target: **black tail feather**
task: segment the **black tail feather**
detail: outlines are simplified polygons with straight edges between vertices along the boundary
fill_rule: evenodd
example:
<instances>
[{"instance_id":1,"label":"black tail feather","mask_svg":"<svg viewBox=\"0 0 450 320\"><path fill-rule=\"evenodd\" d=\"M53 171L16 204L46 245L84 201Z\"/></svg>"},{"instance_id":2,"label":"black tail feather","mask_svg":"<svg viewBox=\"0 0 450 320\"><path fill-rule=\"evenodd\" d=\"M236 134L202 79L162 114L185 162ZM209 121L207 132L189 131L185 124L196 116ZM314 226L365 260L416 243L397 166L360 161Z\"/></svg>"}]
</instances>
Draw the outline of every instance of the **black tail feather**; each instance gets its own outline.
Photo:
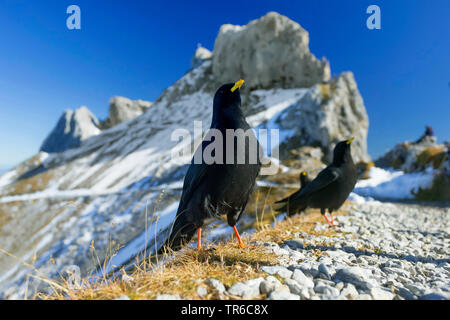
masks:
<instances>
[{"instance_id":1,"label":"black tail feather","mask_svg":"<svg viewBox=\"0 0 450 320\"><path fill-rule=\"evenodd\" d=\"M287 207L288 198L277 201L272 205L272 209L279 212L283 212L286 211Z\"/></svg>"},{"instance_id":2,"label":"black tail feather","mask_svg":"<svg viewBox=\"0 0 450 320\"><path fill-rule=\"evenodd\" d=\"M159 250L157 254L162 254L170 250L175 251L179 250L187 244L192 238L196 231L198 227L192 222L187 220L185 214L179 214L176 218L171 232L167 240Z\"/></svg>"},{"instance_id":3,"label":"black tail feather","mask_svg":"<svg viewBox=\"0 0 450 320\"><path fill-rule=\"evenodd\" d=\"M302 203L298 203L300 201L296 201L294 202L298 202L294 204L291 197L287 197L287 198L277 201L272 205L273 210L274 210L278 212L287 212L288 216L292 216L296 213L303 212L306 208L308 206Z\"/></svg>"}]
</instances>

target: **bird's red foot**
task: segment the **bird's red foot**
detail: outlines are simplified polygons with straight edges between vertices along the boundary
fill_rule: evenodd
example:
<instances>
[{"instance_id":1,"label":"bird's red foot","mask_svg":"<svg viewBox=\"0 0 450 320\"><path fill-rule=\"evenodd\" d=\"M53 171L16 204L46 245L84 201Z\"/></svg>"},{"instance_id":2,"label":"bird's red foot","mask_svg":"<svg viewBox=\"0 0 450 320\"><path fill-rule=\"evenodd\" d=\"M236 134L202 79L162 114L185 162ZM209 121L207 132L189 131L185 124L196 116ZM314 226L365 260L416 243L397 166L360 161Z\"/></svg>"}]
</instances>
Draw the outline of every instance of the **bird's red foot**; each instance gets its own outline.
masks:
<instances>
[{"instance_id":1,"label":"bird's red foot","mask_svg":"<svg viewBox=\"0 0 450 320\"><path fill-rule=\"evenodd\" d=\"M236 226L233 226L233 229L237 238L239 246L242 248L247 248L251 249L255 247L253 246L249 246L245 245L241 239L241 238L237 229Z\"/></svg>"},{"instance_id":2,"label":"bird's red foot","mask_svg":"<svg viewBox=\"0 0 450 320\"><path fill-rule=\"evenodd\" d=\"M252 249L256 246L252 245L246 245L241 241L240 243L239 241L239 245L241 248L245 248Z\"/></svg>"}]
</instances>

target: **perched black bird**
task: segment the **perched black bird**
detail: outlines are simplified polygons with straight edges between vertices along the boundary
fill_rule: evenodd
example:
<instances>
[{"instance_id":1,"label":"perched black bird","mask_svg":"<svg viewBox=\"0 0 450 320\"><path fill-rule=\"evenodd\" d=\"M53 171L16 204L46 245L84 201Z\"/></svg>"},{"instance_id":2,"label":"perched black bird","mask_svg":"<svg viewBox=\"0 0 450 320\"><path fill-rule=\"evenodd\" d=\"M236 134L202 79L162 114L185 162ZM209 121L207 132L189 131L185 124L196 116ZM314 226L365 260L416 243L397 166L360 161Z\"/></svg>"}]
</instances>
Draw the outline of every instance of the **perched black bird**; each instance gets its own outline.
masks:
<instances>
[{"instance_id":1,"label":"perched black bird","mask_svg":"<svg viewBox=\"0 0 450 320\"><path fill-rule=\"evenodd\" d=\"M355 186L357 179L357 171L351 155L350 145L354 138L348 140L339 142L335 147L332 163L318 174L316 178L309 183L297 193L289 197L289 209L294 211L303 210L307 207L316 208L320 208L322 214L330 225L334 225L334 220L332 216L333 210L339 209ZM274 207L275 210L285 210L285 204L277 203ZM331 217L331 223L326 214L326 208L329 212Z\"/></svg>"},{"instance_id":2,"label":"perched black bird","mask_svg":"<svg viewBox=\"0 0 450 320\"><path fill-rule=\"evenodd\" d=\"M235 83L222 85L215 93L213 104L213 112L210 132L221 133L223 140L222 144L220 140L205 137L201 144L197 149L184 180L183 190L175 221L168 239L159 251L161 253L167 248L177 250L190 241L197 229L198 234L197 247L201 249L201 230L205 219L226 214L228 223L234 230L240 246L245 247L236 228L236 224L245 208L251 193L255 185L255 180L259 173L261 165L259 158L260 146L253 131L247 122L241 109L241 99L239 90L245 80L240 80ZM212 143L219 144L218 148L214 149L213 157L223 153L219 158L223 160L208 164L205 157L208 150L212 149ZM229 128L236 136L228 136ZM200 164L196 160L201 151ZM231 148L228 143L232 143Z\"/></svg>"},{"instance_id":3,"label":"perched black bird","mask_svg":"<svg viewBox=\"0 0 450 320\"><path fill-rule=\"evenodd\" d=\"M306 171L302 171L299 176L300 180L300 189L288 197L285 198L276 202L275 201L274 209L278 211L286 211L288 214L290 216L296 213L303 212L306 208L306 206L302 207L297 207L293 208L290 206L291 198L295 198L311 180L309 179Z\"/></svg>"},{"instance_id":4,"label":"perched black bird","mask_svg":"<svg viewBox=\"0 0 450 320\"><path fill-rule=\"evenodd\" d=\"M309 178L306 171L302 171L300 174L299 179L300 177L300 185L301 189L300 190L306 186L307 184L311 182L311 178L310 180Z\"/></svg>"}]
</instances>

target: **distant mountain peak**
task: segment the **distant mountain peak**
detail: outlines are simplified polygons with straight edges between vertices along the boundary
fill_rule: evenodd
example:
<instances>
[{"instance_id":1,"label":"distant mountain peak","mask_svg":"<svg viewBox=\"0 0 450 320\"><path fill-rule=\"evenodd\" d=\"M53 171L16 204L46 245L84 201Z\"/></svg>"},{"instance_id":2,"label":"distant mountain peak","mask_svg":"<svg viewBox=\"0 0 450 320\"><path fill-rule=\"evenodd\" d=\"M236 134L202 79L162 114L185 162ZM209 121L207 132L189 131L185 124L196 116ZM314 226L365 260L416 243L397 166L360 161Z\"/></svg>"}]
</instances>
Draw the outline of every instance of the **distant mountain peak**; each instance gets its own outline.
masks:
<instances>
[{"instance_id":1,"label":"distant mountain peak","mask_svg":"<svg viewBox=\"0 0 450 320\"><path fill-rule=\"evenodd\" d=\"M100 129L98 128L99 122L93 113L85 106L82 106L75 110L75 111L68 109L61 115L56 125L44 141L40 149L42 151L50 153L57 152L61 152L70 149L79 147L83 141L92 136L100 133Z\"/></svg>"}]
</instances>

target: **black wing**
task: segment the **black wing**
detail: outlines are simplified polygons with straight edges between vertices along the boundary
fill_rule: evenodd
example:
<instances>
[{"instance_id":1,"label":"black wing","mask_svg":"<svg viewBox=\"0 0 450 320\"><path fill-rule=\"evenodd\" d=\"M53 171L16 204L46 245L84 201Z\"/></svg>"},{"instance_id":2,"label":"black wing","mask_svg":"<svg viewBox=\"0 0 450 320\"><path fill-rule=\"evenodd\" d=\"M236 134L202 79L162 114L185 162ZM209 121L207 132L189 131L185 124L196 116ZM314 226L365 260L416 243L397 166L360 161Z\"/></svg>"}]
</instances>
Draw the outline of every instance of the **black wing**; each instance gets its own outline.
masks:
<instances>
[{"instance_id":1,"label":"black wing","mask_svg":"<svg viewBox=\"0 0 450 320\"><path fill-rule=\"evenodd\" d=\"M273 204L272 208L277 211L286 211L286 210L294 212L305 209L306 203L306 199L308 199L308 196L312 194L325 187L334 181L339 178L339 172L333 168L328 167L321 171L315 179L314 179L305 186L288 197L278 201Z\"/></svg>"},{"instance_id":2,"label":"black wing","mask_svg":"<svg viewBox=\"0 0 450 320\"><path fill-rule=\"evenodd\" d=\"M300 191L296 196L296 198L301 198L306 197L322 189L339 178L339 173L337 169L333 168L327 167L319 173L315 179L314 179L303 188Z\"/></svg>"},{"instance_id":3,"label":"black wing","mask_svg":"<svg viewBox=\"0 0 450 320\"><path fill-rule=\"evenodd\" d=\"M194 162L198 153L203 151L207 144L204 140L201 145L197 149L192 160L187 172L185 176L183 187L183 192L181 197L178 211L183 210L189 199L191 199L193 193L199 186L207 175L208 169L211 169L211 165L208 165L204 163L196 164Z\"/></svg>"},{"instance_id":4,"label":"black wing","mask_svg":"<svg viewBox=\"0 0 450 320\"><path fill-rule=\"evenodd\" d=\"M195 191L199 191L198 190L212 166L203 163L197 164L194 163L196 157L194 156L189 167L184 179L183 190L177 212L169 237L162 247L160 248L159 253L163 253L166 248L169 248L173 250L179 250L185 243L189 242L194 234L198 224L196 221L197 217L191 215L195 213L187 209L189 202L194 196ZM205 145L204 141L197 149L195 153L203 152Z\"/></svg>"}]
</instances>

